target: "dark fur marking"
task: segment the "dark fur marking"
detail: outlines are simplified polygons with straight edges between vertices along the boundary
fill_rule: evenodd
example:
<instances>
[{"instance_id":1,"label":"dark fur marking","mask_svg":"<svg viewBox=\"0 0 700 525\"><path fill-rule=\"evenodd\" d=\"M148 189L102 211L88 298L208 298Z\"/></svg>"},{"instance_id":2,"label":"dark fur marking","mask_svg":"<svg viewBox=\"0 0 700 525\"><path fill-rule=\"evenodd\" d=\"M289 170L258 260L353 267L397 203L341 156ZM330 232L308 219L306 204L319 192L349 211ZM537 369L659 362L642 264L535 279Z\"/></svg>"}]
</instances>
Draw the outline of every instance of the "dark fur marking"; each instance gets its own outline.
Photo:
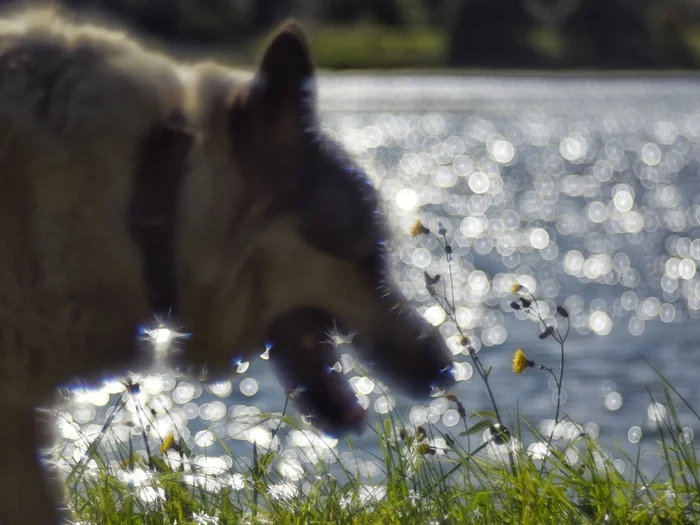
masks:
<instances>
[{"instance_id":1,"label":"dark fur marking","mask_svg":"<svg viewBox=\"0 0 700 525\"><path fill-rule=\"evenodd\" d=\"M186 168L186 162L193 138L192 133L185 128L184 117L176 113L165 123L156 127L143 141L137 155L137 163L128 211L128 225L130 233L141 251L144 279L148 288L148 297L153 313L162 314L175 312L177 308L174 251L174 234L180 191Z\"/></svg>"},{"instance_id":2,"label":"dark fur marking","mask_svg":"<svg viewBox=\"0 0 700 525\"><path fill-rule=\"evenodd\" d=\"M383 214L379 196L376 190L356 163L349 159L340 146L326 137L312 142L309 146L310 155L305 175L300 184L305 200L299 200L304 204L296 210L302 218L301 233L309 244L331 255L357 262L362 273L368 275L374 286L381 287L388 276L388 268L386 264L386 241L389 237L387 223Z\"/></svg>"},{"instance_id":3,"label":"dark fur marking","mask_svg":"<svg viewBox=\"0 0 700 525\"><path fill-rule=\"evenodd\" d=\"M40 96L34 108L38 119L43 120L48 117L53 92L62 75L70 65L71 59L59 51L51 43L46 43L40 46L34 46L31 51L22 47L15 48L4 54L0 60L0 67L4 73L10 75L19 73L28 76L28 88L40 90ZM48 68L47 64L52 64Z\"/></svg>"}]
</instances>

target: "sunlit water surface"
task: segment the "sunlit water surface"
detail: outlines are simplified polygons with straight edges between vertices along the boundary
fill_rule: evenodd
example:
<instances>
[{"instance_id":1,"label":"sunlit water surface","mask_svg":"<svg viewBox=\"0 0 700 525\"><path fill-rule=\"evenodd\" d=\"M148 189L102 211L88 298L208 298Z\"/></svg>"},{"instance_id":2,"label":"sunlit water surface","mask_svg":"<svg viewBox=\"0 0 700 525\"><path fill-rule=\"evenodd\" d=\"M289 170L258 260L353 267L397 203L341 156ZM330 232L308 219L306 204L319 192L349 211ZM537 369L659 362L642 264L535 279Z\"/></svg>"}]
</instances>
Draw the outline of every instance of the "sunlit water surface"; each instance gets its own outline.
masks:
<instances>
[{"instance_id":1,"label":"sunlit water surface","mask_svg":"<svg viewBox=\"0 0 700 525\"><path fill-rule=\"evenodd\" d=\"M486 365L493 365L490 380L498 402L512 424L516 407L543 431L551 432L556 386L546 373L530 369L515 377L510 366L514 347L524 348L530 358L558 369L559 348L552 340L538 340L538 326L510 308L512 283L517 280L542 300L543 311L553 313L556 304L566 305L573 326L567 345L562 411L580 426L560 425L554 434L561 445L582 430L600 438L617 468L629 474L633 465L611 445L614 438L633 459L641 442L640 465L654 474L660 465L655 450L657 420L669 416L665 403L652 404L646 388L659 397L663 384L641 356L653 362L691 404L699 408L700 338L700 195L700 82L692 79L631 79L476 77L323 77L319 88L324 127L357 159L380 190L396 233L391 258L402 291L442 333L457 353L456 327L425 291L423 272L447 274L437 243L429 237L410 238L407 231L417 217L432 229L441 220L458 256L453 263L457 316ZM139 377L141 403L157 415L150 431L152 451L158 452L161 438L177 426L204 470L228 472L219 482L239 488L250 460L254 441L263 450L271 446L283 453L274 468L289 485L279 484L280 497L295 492L312 464L321 461L343 467L370 485L381 480L377 435L370 431L353 442L359 463L342 440L322 438L309 431L273 432L278 422L262 421L255 414L281 411L286 399L265 358L236 365L229 380L207 387L191 379L161 372ZM340 361L373 424L393 407L406 422L421 426L429 422L456 435L464 428L458 412L443 397L417 406L399 395L384 395L380 384L360 375L347 354ZM116 381L95 392L75 392L74 405L58 415L64 456L78 459L101 430L110 406L114 405L125 387ZM486 390L470 366L468 356L460 352L456 393L469 411L491 409ZM141 428L146 424L132 399L112 423L104 444L132 439L142 449ZM698 422L682 409L683 438L693 441ZM238 459L225 459L217 439L222 439ZM144 488L144 500L159 497L151 488Z\"/></svg>"}]
</instances>

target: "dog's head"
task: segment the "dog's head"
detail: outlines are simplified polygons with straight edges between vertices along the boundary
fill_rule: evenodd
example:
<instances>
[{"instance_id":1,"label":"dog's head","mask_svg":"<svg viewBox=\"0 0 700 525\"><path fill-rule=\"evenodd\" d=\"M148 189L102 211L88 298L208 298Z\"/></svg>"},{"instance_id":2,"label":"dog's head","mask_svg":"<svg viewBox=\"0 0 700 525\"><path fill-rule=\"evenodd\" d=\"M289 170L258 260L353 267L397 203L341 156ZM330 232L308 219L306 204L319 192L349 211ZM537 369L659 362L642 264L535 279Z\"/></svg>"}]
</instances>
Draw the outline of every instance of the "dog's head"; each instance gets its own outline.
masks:
<instances>
[{"instance_id":1,"label":"dog's head","mask_svg":"<svg viewBox=\"0 0 700 525\"><path fill-rule=\"evenodd\" d=\"M220 261L200 271L209 275L209 283L181 304L193 336L184 357L186 361L216 374L268 344L272 361L288 391L296 391L299 408L315 417L311 420L329 432L362 429L365 415L343 375L337 371L335 349L328 336L333 327L356 334L352 342L368 364L390 384L400 385L406 393L427 397L433 387L450 384L452 356L439 334L408 305L390 280L386 254L387 233L377 194L357 165L335 144L320 132L314 101L314 70L303 33L295 22L288 22L276 32L252 81L232 91L223 112L226 120L218 128L225 136L227 172L214 181L228 177L228 189L210 197L212 207L218 207L222 198L232 201L225 211L211 214L229 221L224 231L212 224L212 230L200 229L200 235L222 238Z\"/></svg>"}]
</instances>

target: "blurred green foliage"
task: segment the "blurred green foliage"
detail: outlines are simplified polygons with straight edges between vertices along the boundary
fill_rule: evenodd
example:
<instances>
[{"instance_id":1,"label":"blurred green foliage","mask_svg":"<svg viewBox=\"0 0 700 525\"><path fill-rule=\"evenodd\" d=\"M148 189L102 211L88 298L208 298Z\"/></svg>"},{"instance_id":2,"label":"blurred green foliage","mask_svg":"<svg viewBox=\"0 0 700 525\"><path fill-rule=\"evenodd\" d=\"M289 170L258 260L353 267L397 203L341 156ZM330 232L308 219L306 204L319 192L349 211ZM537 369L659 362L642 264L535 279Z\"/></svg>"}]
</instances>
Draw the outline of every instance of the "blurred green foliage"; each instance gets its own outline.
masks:
<instances>
[{"instance_id":1,"label":"blurred green foliage","mask_svg":"<svg viewBox=\"0 0 700 525\"><path fill-rule=\"evenodd\" d=\"M358 26L348 27L320 26L311 31L310 38L316 62L319 67L333 69L349 69L372 68L380 69L403 68L429 68L443 65L447 41L445 33L429 27L413 27L402 29L386 29L372 24L363 24Z\"/></svg>"},{"instance_id":2,"label":"blurred green foliage","mask_svg":"<svg viewBox=\"0 0 700 525\"><path fill-rule=\"evenodd\" d=\"M700 3L683 0L60 0L65 4L87 14L114 19L144 35L163 42L177 50L197 50L244 65L251 65L259 55L261 44L275 25L288 16L299 17L308 27L319 66L333 69L356 68L437 68L446 67L547 69L551 68L696 69L700 63ZM21 0L0 0L0 4L18 4Z\"/></svg>"}]
</instances>

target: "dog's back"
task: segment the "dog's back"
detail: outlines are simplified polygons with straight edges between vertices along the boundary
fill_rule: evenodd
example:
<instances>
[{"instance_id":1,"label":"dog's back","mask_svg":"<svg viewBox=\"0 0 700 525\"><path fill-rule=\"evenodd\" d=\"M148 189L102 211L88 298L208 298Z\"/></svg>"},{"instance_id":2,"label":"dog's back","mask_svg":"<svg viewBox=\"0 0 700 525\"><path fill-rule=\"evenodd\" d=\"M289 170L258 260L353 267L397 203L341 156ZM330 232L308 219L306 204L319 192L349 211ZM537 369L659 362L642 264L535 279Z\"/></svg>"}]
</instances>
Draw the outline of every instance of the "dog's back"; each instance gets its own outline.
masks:
<instances>
[{"instance_id":1,"label":"dog's back","mask_svg":"<svg viewBox=\"0 0 700 525\"><path fill-rule=\"evenodd\" d=\"M2 19L0 23L0 415L5 423L0 427L0 462L4 471L0 479L0 521L3 525L56 523L55 509L48 506L41 471L35 460L37 446L43 444L33 418L32 406L46 400L55 386L74 377L89 379L102 371L115 372L135 359L134 333L148 313L147 293L143 286L141 256L132 239L126 215L131 193L154 134L183 103L175 68L164 58L147 53L122 34L82 25L72 27L50 12L33 12Z\"/></svg>"},{"instance_id":2,"label":"dog's back","mask_svg":"<svg viewBox=\"0 0 700 525\"><path fill-rule=\"evenodd\" d=\"M126 209L141 153L150 133L181 106L181 91L172 65L160 56L148 54L123 35L87 26L71 27L47 11L4 20L0 26L0 287L0 403L26 403L25 396L36 402L59 382L104 365L107 370L123 360L133 346L133 325L144 318L147 306L141 279L139 256L128 235Z\"/></svg>"}]
</instances>

